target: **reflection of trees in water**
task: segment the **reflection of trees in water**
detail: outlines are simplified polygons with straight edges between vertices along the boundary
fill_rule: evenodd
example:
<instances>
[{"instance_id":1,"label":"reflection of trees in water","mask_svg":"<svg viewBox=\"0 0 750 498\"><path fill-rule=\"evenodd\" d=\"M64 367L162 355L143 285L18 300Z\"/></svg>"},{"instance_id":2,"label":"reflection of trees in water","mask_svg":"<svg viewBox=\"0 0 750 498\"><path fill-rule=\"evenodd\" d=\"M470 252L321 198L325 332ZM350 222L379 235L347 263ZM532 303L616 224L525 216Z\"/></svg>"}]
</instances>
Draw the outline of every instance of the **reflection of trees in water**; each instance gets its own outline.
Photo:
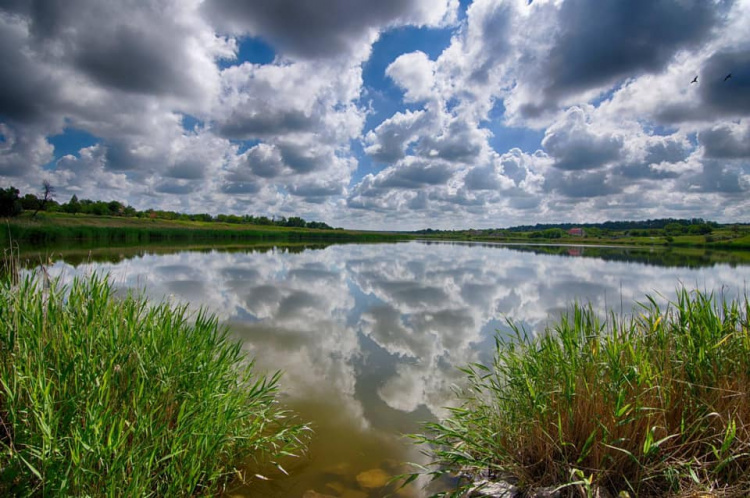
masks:
<instances>
[{"instance_id":1,"label":"reflection of trees in water","mask_svg":"<svg viewBox=\"0 0 750 498\"><path fill-rule=\"evenodd\" d=\"M513 251L569 257L597 258L606 261L614 261L636 263L653 266L695 268L712 267L718 264L741 265L750 263L750 251L717 251L702 249L693 249L641 247L622 247L583 245L530 245L472 242L430 241L419 241L423 245L468 246L490 248L505 248ZM103 247L84 243L59 246L51 246L43 250L26 252L21 255L21 265L26 268L32 268L50 260L63 259L69 264L76 266L87 263L117 263L124 260L152 255L166 255L186 251L202 253L218 252L223 253L265 253L269 251L277 251L290 254L299 254L305 251L320 250L333 245L351 245L343 243L334 244L313 242L242 244L217 242L207 245L177 245L139 244L114 247Z\"/></svg>"},{"instance_id":2,"label":"reflection of trees in water","mask_svg":"<svg viewBox=\"0 0 750 498\"><path fill-rule=\"evenodd\" d=\"M209 245L173 245L163 246L156 244L140 244L128 246L108 247L70 244L63 246L52 246L41 251L28 251L23 253L20 258L21 265L28 269L36 267L41 263L61 259L75 267L89 263L109 263L114 264L127 260L146 256L167 255L188 251L198 253L208 254L213 252L224 253L265 253L271 251L277 251L290 254L297 254L307 251L323 249L333 244L327 243L316 243L291 243L281 244L277 243L251 244L225 244L217 243Z\"/></svg>"},{"instance_id":3,"label":"reflection of trees in water","mask_svg":"<svg viewBox=\"0 0 750 498\"><path fill-rule=\"evenodd\" d=\"M585 245L576 246L566 245L530 245L487 243L470 243L476 246L485 247L504 248L519 252L527 252L565 257L575 257L596 258L606 261L615 261L633 263L638 263L651 266L695 268L712 267L718 264L728 264L732 266L743 264L750 264L750 251L718 251L699 249L693 249L638 247L620 247ZM422 242L428 245L441 244L458 245L466 243L454 242Z\"/></svg>"}]
</instances>

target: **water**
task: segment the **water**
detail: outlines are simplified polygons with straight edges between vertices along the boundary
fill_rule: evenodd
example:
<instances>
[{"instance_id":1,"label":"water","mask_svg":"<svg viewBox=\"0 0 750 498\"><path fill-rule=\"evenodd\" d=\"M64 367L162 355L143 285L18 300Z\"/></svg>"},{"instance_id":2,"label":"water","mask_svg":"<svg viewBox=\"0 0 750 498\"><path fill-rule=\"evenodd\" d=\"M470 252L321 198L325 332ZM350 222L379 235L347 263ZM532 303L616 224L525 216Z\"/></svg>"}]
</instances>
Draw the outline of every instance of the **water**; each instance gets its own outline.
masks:
<instances>
[{"instance_id":1,"label":"water","mask_svg":"<svg viewBox=\"0 0 750 498\"><path fill-rule=\"evenodd\" d=\"M597 310L632 311L635 300L643 301L646 294L669 300L679 285L738 297L746 292L750 271L746 253L710 255L615 248L535 247L410 242L399 244L343 245L313 248L279 248L185 251L173 248L154 252L136 250L127 255L110 252L101 257L62 256L51 267L49 272L66 278L95 271L109 273L118 289L143 289L150 298L207 307L229 326L262 371L283 370L283 403L314 424L315 434L308 456L290 464L291 477L275 476L271 481L233 490L230 496L314 496L380 497L394 490L384 479L408 470L402 462L423 462L419 449L399 435L419 431L419 423L442 417L454 402L451 388L463 380L455 366L491 361L495 334L508 334L506 318L534 332L560 316L574 300L591 303ZM420 486L398 491L399 496L423 496Z\"/></svg>"}]
</instances>

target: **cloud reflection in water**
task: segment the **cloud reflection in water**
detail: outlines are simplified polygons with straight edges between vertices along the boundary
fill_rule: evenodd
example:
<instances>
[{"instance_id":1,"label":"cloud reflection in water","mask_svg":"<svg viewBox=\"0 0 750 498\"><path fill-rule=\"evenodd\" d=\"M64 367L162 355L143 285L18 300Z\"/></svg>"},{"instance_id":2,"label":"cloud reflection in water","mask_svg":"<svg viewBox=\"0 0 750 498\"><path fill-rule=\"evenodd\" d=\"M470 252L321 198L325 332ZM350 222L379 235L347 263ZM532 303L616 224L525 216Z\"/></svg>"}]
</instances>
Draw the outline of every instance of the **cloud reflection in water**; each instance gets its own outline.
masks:
<instances>
[{"instance_id":1,"label":"cloud reflection in water","mask_svg":"<svg viewBox=\"0 0 750 498\"><path fill-rule=\"evenodd\" d=\"M319 437L337 437L326 430L372 440L389 441L387 455L370 455L373 461L361 466L376 465L375 458L416 459L393 446L396 432L418 430L417 421L442 416L452 401L451 386L462 379L455 367L489 359L496 329L507 332L504 317L537 332L575 301L591 303L599 312L609 308L631 310L634 300L643 300L646 293L670 298L679 284L734 296L743 293L750 275L750 266L715 265L702 268L664 267L621 261L522 252L508 247L410 243L392 245L341 245L293 254L280 249L264 252L183 252L156 256L148 255L116 263L86 264L74 267L58 261L51 272L68 276L93 271L108 272L117 286L143 289L151 297L204 306L224 320L263 370L284 370L283 387L287 401L327 419L319 422ZM320 452L342 452L343 440L336 449L328 448ZM329 465L335 461L331 455L319 457Z\"/></svg>"}]
</instances>

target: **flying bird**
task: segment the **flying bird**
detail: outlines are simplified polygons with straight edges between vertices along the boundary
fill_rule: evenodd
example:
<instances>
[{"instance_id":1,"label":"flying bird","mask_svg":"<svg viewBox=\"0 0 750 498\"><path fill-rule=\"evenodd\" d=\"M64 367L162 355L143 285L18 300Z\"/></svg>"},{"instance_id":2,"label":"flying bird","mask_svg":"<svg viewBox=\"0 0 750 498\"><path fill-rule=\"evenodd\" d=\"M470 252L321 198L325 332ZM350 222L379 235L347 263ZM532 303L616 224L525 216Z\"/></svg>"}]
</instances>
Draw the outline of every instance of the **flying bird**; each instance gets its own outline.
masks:
<instances>
[{"instance_id":1,"label":"flying bird","mask_svg":"<svg viewBox=\"0 0 750 498\"><path fill-rule=\"evenodd\" d=\"M698 81L698 77L697 74L691 82L690 82L691 84L699 82Z\"/></svg>"},{"instance_id":2,"label":"flying bird","mask_svg":"<svg viewBox=\"0 0 750 498\"><path fill-rule=\"evenodd\" d=\"M730 73L726 75L723 81L725 82L732 77L732 73Z\"/></svg>"}]
</instances>

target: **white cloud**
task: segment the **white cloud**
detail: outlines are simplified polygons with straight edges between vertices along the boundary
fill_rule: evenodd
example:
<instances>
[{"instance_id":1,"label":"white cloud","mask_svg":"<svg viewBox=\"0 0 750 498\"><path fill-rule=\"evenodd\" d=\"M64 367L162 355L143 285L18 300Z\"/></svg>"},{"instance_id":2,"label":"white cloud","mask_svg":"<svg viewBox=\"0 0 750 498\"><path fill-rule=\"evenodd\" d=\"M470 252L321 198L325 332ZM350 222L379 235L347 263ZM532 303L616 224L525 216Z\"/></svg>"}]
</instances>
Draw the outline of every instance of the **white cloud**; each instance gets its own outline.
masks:
<instances>
[{"instance_id":1,"label":"white cloud","mask_svg":"<svg viewBox=\"0 0 750 498\"><path fill-rule=\"evenodd\" d=\"M578 107L572 107L566 111L564 117L546 129L542 145L555 160L554 166L562 170L579 170L596 169L621 158L621 153L623 146L623 137L615 134L599 132L588 120L585 111Z\"/></svg>"},{"instance_id":2,"label":"white cloud","mask_svg":"<svg viewBox=\"0 0 750 498\"><path fill-rule=\"evenodd\" d=\"M434 79L434 64L427 56L424 52L419 51L401 55L387 67L386 74L398 85L405 91L404 100L407 102L420 102L428 99L433 95Z\"/></svg>"},{"instance_id":3,"label":"white cloud","mask_svg":"<svg viewBox=\"0 0 750 498\"><path fill-rule=\"evenodd\" d=\"M286 56L316 59L324 57L351 56L361 59L369 54L370 46L377 38L381 30L394 26L406 25L425 26L442 26L456 21L457 0L385 0L378 2L363 0L327 0L313 3L290 0L255 0L239 3L228 0L207 0L203 8L209 18L216 22L219 28L235 34L257 36L267 39Z\"/></svg>"},{"instance_id":4,"label":"white cloud","mask_svg":"<svg viewBox=\"0 0 750 498\"><path fill-rule=\"evenodd\" d=\"M33 177L39 177L40 171L38 166L52 160L54 147L47 141L45 133L32 126L18 126L14 127L0 122L0 164L0 177L9 177L15 179L22 176Z\"/></svg>"},{"instance_id":5,"label":"white cloud","mask_svg":"<svg viewBox=\"0 0 750 498\"><path fill-rule=\"evenodd\" d=\"M520 222L577 219L581 216L620 218L689 214L725 220L740 212L747 189L750 37L750 2L743 0L645 2L637 5L589 0L475 0L459 24L457 0L418 0L377 2L330 0L319 3L256 0L242 5L223 0L121 2L72 0L63 7L55 3L5 2L0 8L0 84L0 179L30 191L45 174L59 183L59 196L114 197L137 206L211 212L234 210L256 214L304 215L338 225L374 228L501 226ZM273 62L259 65L237 59L246 36L259 37L276 52ZM54 150L52 137L70 129L87 131L95 141L66 156ZM375 42L391 29L409 30L403 53L393 52L384 63ZM451 35L447 47L436 57L419 39L433 29ZM371 62L385 65L382 89L363 81ZM543 141L515 148L513 130L534 131ZM385 108L368 108L364 98L378 94L374 104ZM404 92L398 106L387 100L399 91Z\"/></svg>"}]
</instances>

